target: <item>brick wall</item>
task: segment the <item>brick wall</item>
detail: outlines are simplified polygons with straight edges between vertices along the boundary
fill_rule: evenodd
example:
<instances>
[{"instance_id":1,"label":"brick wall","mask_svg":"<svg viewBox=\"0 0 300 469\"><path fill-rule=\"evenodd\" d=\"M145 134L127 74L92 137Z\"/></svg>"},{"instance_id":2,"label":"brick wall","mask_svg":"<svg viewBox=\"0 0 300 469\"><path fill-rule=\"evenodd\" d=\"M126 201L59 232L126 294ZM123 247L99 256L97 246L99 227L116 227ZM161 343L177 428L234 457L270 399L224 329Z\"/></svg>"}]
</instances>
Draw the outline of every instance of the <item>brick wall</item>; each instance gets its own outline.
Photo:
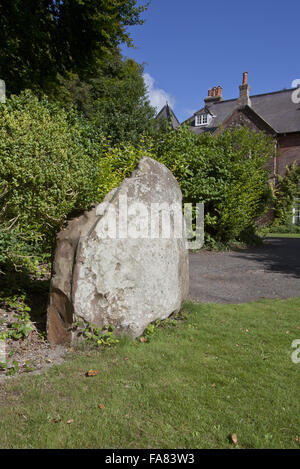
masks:
<instances>
[{"instance_id":1,"label":"brick wall","mask_svg":"<svg viewBox=\"0 0 300 469\"><path fill-rule=\"evenodd\" d=\"M278 136L278 152L276 168L276 173L282 176L284 176L286 172L286 166L291 166L295 162L300 165L300 132L294 133Z\"/></svg>"}]
</instances>

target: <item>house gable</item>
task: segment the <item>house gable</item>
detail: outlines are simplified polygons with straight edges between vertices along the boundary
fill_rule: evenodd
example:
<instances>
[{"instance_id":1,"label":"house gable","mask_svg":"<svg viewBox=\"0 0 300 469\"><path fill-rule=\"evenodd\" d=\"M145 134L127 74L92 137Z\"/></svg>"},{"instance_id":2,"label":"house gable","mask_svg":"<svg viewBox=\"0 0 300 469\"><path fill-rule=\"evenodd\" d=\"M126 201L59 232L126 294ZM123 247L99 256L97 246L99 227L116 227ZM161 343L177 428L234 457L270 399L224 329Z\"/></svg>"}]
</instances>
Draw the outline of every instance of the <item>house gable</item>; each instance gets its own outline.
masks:
<instances>
[{"instance_id":1,"label":"house gable","mask_svg":"<svg viewBox=\"0 0 300 469\"><path fill-rule=\"evenodd\" d=\"M175 129L180 126L180 123L175 114L167 102L166 104L160 111L157 115L156 118L158 121L159 123L159 120L166 122L170 122L173 128L174 129Z\"/></svg>"},{"instance_id":2,"label":"house gable","mask_svg":"<svg viewBox=\"0 0 300 469\"><path fill-rule=\"evenodd\" d=\"M241 108L236 108L223 122L217 129L213 131L214 135L218 134L222 129L234 128L238 126L243 126L247 127L252 130L259 131L263 131L272 136L276 136L276 131L259 115L249 106L247 105Z\"/></svg>"}]
</instances>

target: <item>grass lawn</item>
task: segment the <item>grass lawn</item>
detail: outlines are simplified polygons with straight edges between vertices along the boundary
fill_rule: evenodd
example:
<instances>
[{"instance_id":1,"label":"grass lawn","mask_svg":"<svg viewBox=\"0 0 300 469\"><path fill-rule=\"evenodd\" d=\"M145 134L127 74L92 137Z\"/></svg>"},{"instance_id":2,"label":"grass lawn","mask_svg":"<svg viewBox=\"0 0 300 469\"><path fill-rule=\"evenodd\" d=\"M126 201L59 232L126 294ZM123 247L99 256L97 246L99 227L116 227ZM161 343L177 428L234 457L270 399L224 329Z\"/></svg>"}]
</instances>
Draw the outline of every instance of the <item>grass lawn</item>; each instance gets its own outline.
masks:
<instances>
[{"instance_id":1,"label":"grass lawn","mask_svg":"<svg viewBox=\"0 0 300 469\"><path fill-rule=\"evenodd\" d=\"M267 237L286 238L300 238L300 233L269 233L269 234L264 237Z\"/></svg>"},{"instance_id":2,"label":"grass lawn","mask_svg":"<svg viewBox=\"0 0 300 469\"><path fill-rule=\"evenodd\" d=\"M7 448L257 448L299 448L300 426L300 364L294 364L291 359L293 340L300 339L300 298L286 300L263 300L255 303L238 305L186 304L183 309L187 314L187 318L172 325L158 328L148 344L126 339L115 347L90 352L86 351L72 352L64 364L55 366L43 374L16 377L0 386L0 447ZM99 374L93 377L84 376L89 369L100 370ZM230 438L234 432L239 444L235 447Z\"/></svg>"}]
</instances>

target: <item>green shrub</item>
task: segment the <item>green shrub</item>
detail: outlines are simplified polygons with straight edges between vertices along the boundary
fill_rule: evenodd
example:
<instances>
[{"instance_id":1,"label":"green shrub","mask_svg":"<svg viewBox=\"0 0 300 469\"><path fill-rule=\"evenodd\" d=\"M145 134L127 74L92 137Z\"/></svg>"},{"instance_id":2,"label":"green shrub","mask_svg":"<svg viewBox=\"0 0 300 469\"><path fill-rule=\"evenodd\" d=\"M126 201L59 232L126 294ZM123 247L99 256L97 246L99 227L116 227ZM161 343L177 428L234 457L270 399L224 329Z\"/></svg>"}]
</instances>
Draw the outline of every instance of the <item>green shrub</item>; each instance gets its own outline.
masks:
<instances>
[{"instance_id":1,"label":"green shrub","mask_svg":"<svg viewBox=\"0 0 300 469\"><path fill-rule=\"evenodd\" d=\"M245 128L239 128L222 132L217 137L208 134L196 135L186 127L182 127L175 132L170 128L155 141L144 140L137 149L131 145L123 145L117 148L106 147L104 156L100 161L100 178L99 195L101 199L111 189L118 186L122 180L130 175L141 157L145 155L152 157L165 164L172 172L180 184L183 196L183 202L195 203L204 202L205 206L205 222L206 244L215 247L233 240L254 243L257 239L255 235L255 219L264 212L271 197L271 191L268 181L268 174L264 167L266 161L273 156L274 146L272 140L264 134L251 131Z\"/></svg>"},{"instance_id":2,"label":"green shrub","mask_svg":"<svg viewBox=\"0 0 300 469\"><path fill-rule=\"evenodd\" d=\"M152 157L165 164L173 173L181 186L184 202L205 202L205 222L206 242L212 245L250 238L254 232L255 220L265 209L270 193L268 182L268 174L264 167L265 162L272 156L274 146L270 139L263 134L241 128L231 131L224 131L217 136L206 134L196 135L184 126L176 131L168 129L153 141L149 139L141 141L139 146L125 144L112 148L95 127L73 110L66 111L44 98L40 100L28 91L18 96L13 96L0 106L0 265L12 265L16 270L24 267L33 271L39 261L49 258L55 235L68 215L74 210L84 209L93 202L100 201L113 188L118 186L124 178L130 175L141 157L145 155Z\"/></svg>"},{"instance_id":3,"label":"green shrub","mask_svg":"<svg viewBox=\"0 0 300 469\"><path fill-rule=\"evenodd\" d=\"M0 221L2 225L0 236L0 261L2 265L7 259L16 264L16 252L18 257L17 265L27 263L31 252L36 252L37 246L50 251L55 234L68 214L74 209L82 209L97 200L98 164L102 146L101 137L93 127L85 121L73 110L68 113L54 104L49 103L46 98L38 100L31 92L27 91L18 96L13 96L0 106Z\"/></svg>"},{"instance_id":4,"label":"green shrub","mask_svg":"<svg viewBox=\"0 0 300 469\"><path fill-rule=\"evenodd\" d=\"M286 175L283 177L279 176L279 180L275 192L275 209L274 213L275 219L273 224L274 228L278 226L287 225L291 225L292 219L292 210L294 202L296 196L300 197L300 165L296 166L295 164L290 167L286 167Z\"/></svg>"},{"instance_id":5,"label":"green shrub","mask_svg":"<svg viewBox=\"0 0 300 469\"><path fill-rule=\"evenodd\" d=\"M118 147L112 147L107 143L103 145L104 149L103 155L99 162L99 174L98 197L102 200L106 194L114 188L118 187L123 180L131 175L133 171L136 167L140 159L144 156L155 158L155 156L152 152L152 146L151 141L142 140L139 146L134 146L131 144L123 144Z\"/></svg>"},{"instance_id":6,"label":"green shrub","mask_svg":"<svg viewBox=\"0 0 300 469\"><path fill-rule=\"evenodd\" d=\"M289 233L293 233L300 234L300 227L299 225L291 224L287 224L285 225L272 225L272 226L267 228L267 233L278 233L282 234Z\"/></svg>"},{"instance_id":7,"label":"green shrub","mask_svg":"<svg viewBox=\"0 0 300 469\"><path fill-rule=\"evenodd\" d=\"M15 270L19 271L25 268L26 269L31 272L37 272L40 262L47 263L50 259L50 252L43 252L42 235L33 231L33 232L27 231L23 232L18 226L14 228L10 229L7 223L0 228L0 266L5 266L5 270ZM3 273L0 268L0 273Z\"/></svg>"},{"instance_id":8,"label":"green shrub","mask_svg":"<svg viewBox=\"0 0 300 469\"><path fill-rule=\"evenodd\" d=\"M156 145L155 149L158 159L169 167L181 185L184 202L205 202L205 224L206 242L210 244L247 238L247 233L253 234L255 225L255 219L265 211L267 202L271 197L271 191L268 182L268 174L264 167L265 163L273 156L274 146L272 140L264 134L251 131L243 127L224 131L215 136L209 134L195 135L186 126L176 131L167 131L164 136Z\"/></svg>"}]
</instances>

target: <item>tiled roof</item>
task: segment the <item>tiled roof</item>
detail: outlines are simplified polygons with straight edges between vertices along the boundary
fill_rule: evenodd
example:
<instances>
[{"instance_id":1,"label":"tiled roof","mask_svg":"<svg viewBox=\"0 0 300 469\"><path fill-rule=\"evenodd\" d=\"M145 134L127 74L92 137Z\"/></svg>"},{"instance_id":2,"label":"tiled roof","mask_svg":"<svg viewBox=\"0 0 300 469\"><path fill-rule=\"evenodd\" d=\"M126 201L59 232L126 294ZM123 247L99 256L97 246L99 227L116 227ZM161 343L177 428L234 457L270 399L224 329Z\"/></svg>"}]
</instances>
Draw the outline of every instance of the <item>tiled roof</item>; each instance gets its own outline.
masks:
<instances>
[{"instance_id":1,"label":"tiled roof","mask_svg":"<svg viewBox=\"0 0 300 469\"><path fill-rule=\"evenodd\" d=\"M172 127L175 129L180 125L180 123L173 111L170 107L168 103L166 103L166 105L162 108L158 114L157 113L156 119L164 119L168 121L171 120Z\"/></svg>"},{"instance_id":2,"label":"tiled roof","mask_svg":"<svg viewBox=\"0 0 300 469\"><path fill-rule=\"evenodd\" d=\"M292 94L295 89L289 89L265 94L250 96L252 109L278 133L287 133L300 131L300 104L295 104L292 100ZM213 131L220 126L225 119L237 108L237 99L231 99L207 104L207 107L214 116L209 125L204 127L195 127L195 117L193 116L186 120L185 123L191 123L191 129L196 133L202 133L206 131ZM204 107L197 112L204 110Z\"/></svg>"}]
</instances>

